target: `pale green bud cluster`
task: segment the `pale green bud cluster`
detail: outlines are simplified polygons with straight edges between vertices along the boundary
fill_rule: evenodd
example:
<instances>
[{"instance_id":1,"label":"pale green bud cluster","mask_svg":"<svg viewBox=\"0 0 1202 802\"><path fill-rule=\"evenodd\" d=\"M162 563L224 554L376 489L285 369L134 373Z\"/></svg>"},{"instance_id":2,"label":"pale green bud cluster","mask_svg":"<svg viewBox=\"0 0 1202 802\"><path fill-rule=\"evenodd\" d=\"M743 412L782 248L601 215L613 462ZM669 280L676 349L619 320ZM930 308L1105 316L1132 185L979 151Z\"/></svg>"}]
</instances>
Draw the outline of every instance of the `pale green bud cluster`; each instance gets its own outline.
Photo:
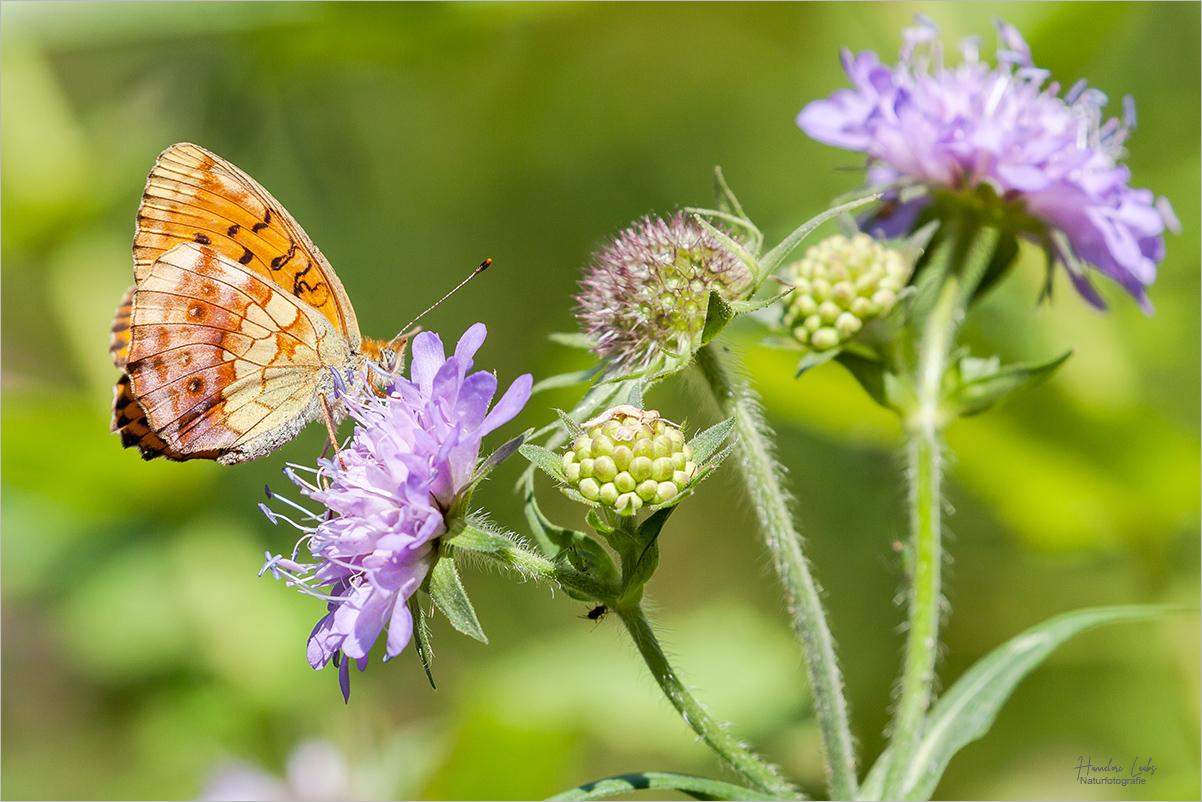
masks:
<instances>
[{"instance_id":1,"label":"pale green bud cluster","mask_svg":"<svg viewBox=\"0 0 1202 802\"><path fill-rule=\"evenodd\" d=\"M679 427L660 418L658 412L622 404L581 425L584 432L577 437L562 458L562 470L570 485L587 499L626 516L632 516L644 506L662 504L671 501L697 476L699 467L693 460L693 453Z\"/></svg>"},{"instance_id":2,"label":"pale green bud cluster","mask_svg":"<svg viewBox=\"0 0 1202 802\"><path fill-rule=\"evenodd\" d=\"M893 307L901 290L908 281L912 268L898 251L885 247L865 234L860 233L849 239L840 235L833 236L808 249L804 258L785 267L782 278L796 288L785 300L784 324L801 344L817 352L833 348L853 336L866 321L883 315Z\"/></svg>"}]
</instances>

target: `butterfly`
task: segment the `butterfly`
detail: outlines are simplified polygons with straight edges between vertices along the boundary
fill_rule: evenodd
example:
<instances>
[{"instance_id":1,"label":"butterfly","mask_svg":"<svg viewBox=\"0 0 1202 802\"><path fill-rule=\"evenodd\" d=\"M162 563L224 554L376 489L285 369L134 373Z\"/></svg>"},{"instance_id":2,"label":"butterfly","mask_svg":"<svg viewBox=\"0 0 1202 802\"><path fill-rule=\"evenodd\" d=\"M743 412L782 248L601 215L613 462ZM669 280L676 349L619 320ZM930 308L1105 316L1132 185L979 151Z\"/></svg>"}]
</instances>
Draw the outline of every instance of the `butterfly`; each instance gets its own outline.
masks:
<instances>
[{"instance_id":1,"label":"butterfly","mask_svg":"<svg viewBox=\"0 0 1202 802\"><path fill-rule=\"evenodd\" d=\"M209 459L229 465L257 459L290 441L305 425L326 413L340 421L346 409L334 399L335 374L362 371L369 361L390 373L402 359L403 337L387 342L362 338L352 304L332 267L290 214L263 187L234 165L195 144L179 143L162 152L150 173L138 213L133 247L135 284L124 295L111 328L110 353L123 374L115 386L111 432L119 433L124 447L137 447L144 459Z\"/></svg>"}]
</instances>

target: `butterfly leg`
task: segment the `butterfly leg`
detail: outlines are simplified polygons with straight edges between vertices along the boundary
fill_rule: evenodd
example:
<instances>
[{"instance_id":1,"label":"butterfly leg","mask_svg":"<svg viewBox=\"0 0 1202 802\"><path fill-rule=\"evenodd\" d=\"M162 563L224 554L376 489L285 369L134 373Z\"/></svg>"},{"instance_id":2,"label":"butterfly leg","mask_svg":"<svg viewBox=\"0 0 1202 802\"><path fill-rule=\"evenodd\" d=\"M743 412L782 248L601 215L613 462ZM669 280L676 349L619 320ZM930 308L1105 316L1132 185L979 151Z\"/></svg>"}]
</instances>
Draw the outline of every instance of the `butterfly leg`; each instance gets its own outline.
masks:
<instances>
[{"instance_id":1,"label":"butterfly leg","mask_svg":"<svg viewBox=\"0 0 1202 802\"><path fill-rule=\"evenodd\" d=\"M318 393L324 421L328 435L328 440L320 457L324 458L327 455L330 448L332 446L336 454L340 456L333 416L328 400L324 393Z\"/></svg>"}]
</instances>

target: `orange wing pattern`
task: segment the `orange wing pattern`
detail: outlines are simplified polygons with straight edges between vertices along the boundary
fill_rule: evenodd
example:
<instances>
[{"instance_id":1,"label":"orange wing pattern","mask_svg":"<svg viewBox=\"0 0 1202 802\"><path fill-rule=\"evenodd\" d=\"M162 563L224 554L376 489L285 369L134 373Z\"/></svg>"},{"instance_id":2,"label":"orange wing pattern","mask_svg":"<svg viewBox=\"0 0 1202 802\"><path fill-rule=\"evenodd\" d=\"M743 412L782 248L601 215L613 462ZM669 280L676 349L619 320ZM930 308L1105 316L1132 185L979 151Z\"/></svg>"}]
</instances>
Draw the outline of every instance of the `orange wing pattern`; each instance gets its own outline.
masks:
<instances>
[{"instance_id":1,"label":"orange wing pattern","mask_svg":"<svg viewBox=\"0 0 1202 802\"><path fill-rule=\"evenodd\" d=\"M286 442L319 413L318 392L332 396L331 367L341 370L361 368L364 356L350 350L344 337L314 308L284 292L253 271L206 246L188 242L169 250L140 279L130 320L131 341L127 353L128 393L137 403L150 430L173 451L190 456L216 454L220 462L232 463L257 458ZM117 411L118 417L137 419L135 410Z\"/></svg>"},{"instance_id":2,"label":"orange wing pattern","mask_svg":"<svg viewBox=\"0 0 1202 802\"><path fill-rule=\"evenodd\" d=\"M322 254L287 211L263 187L236 166L198 146L182 142L163 151L150 175L138 213L134 247L135 277L138 281L165 252L186 241L209 247L253 271L320 312L345 336L353 348L358 348L361 338L354 311L340 282Z\"/></svg>"}]
</instances>

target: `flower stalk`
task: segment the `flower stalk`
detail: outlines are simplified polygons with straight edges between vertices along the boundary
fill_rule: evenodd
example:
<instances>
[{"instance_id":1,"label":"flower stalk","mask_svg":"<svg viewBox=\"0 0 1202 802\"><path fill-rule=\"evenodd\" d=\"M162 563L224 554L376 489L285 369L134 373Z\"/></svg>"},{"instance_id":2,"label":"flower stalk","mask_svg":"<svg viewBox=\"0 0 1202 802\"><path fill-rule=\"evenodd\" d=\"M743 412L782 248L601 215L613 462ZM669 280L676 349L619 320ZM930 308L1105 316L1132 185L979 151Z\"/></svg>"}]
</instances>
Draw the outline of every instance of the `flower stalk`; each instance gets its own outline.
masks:
<instances>
[{"instance_id":1,"label":"flower stalk","mask_svg":"<svg viewBox=\"0 0 1202 802\"><path fill-rule=\"evenodd\" d=\"M470 554L490 560L527 578L544 580L606 604L620 617L661 690L692 730L728 765L759 791L776 799L797 799L800 793L777 770L750 751L733 736L725 724L713 718L682 684L663 651L641 607L643 574L654 570L646 565L648 557L654 558L654 542L651 549L639 547L636 528L631 518L620 518L614 532L618 545L629 546L623 568L623 580L615 584L602 583L585 573L564 567L477 523L463 522L454 528L452 540L459 554Z\"/></svg>"},{"instance_id":2,"label":"flower stalk","mask_svg":"<svg viewBox=\"0 0 1202 802\"><path fill-rule=\"evenodd\" d=\"M831 799L854 799L857 793L854 750L841 677L832 640L817 588L802 550L802 540L794 525L791 511L792 497L783 484L784 470L775 457L769 428L763 417L759 398L731 355L721 353L713 342L698 350L696 363L707 388L723 417L734 416L738 466L759 519L761 532L770 551L784 589L793 629L801 642L822 737Z\"/></svg>"},{"instance_id":3,"label":"flower stalk","mask_svg":"<svg viewBox=\"0 0 1202 802\"><path fill-rule=\"evenodd\" d=\"M944 227L950 231L926 268L944 276L940 285L930 288L938 293L926 316L913 322L920 327L911 404L900 411L907 441L907 475L909 483L912 574L908 597L907 636L900 697L893 724L890 765L885 782L886 799L897 794L911 758L921 738L926 716L932 702L941 614L942 508L943 431L956 415L945 406L946 381L959 327L973 294L993 256L1001 234L995 227L982 227L962 218Z\"/></svg>"},{"instance_id":4,"label":"flower stalk","mask_svg":"<svg viewBox=\"0 0 1202 802\"><path fill-rule=\"evenodd\" d=\"M668 661L640 605L635 603L619 605L615 610L630 634L636 646L660 688L685 721L709 747L723 759L728 765L756 788L775 799L799 799L797 788L780 776L775 768L764 762L736 740L725 725L710 716L685 688Z\"/></svg>"}]
</instances>

